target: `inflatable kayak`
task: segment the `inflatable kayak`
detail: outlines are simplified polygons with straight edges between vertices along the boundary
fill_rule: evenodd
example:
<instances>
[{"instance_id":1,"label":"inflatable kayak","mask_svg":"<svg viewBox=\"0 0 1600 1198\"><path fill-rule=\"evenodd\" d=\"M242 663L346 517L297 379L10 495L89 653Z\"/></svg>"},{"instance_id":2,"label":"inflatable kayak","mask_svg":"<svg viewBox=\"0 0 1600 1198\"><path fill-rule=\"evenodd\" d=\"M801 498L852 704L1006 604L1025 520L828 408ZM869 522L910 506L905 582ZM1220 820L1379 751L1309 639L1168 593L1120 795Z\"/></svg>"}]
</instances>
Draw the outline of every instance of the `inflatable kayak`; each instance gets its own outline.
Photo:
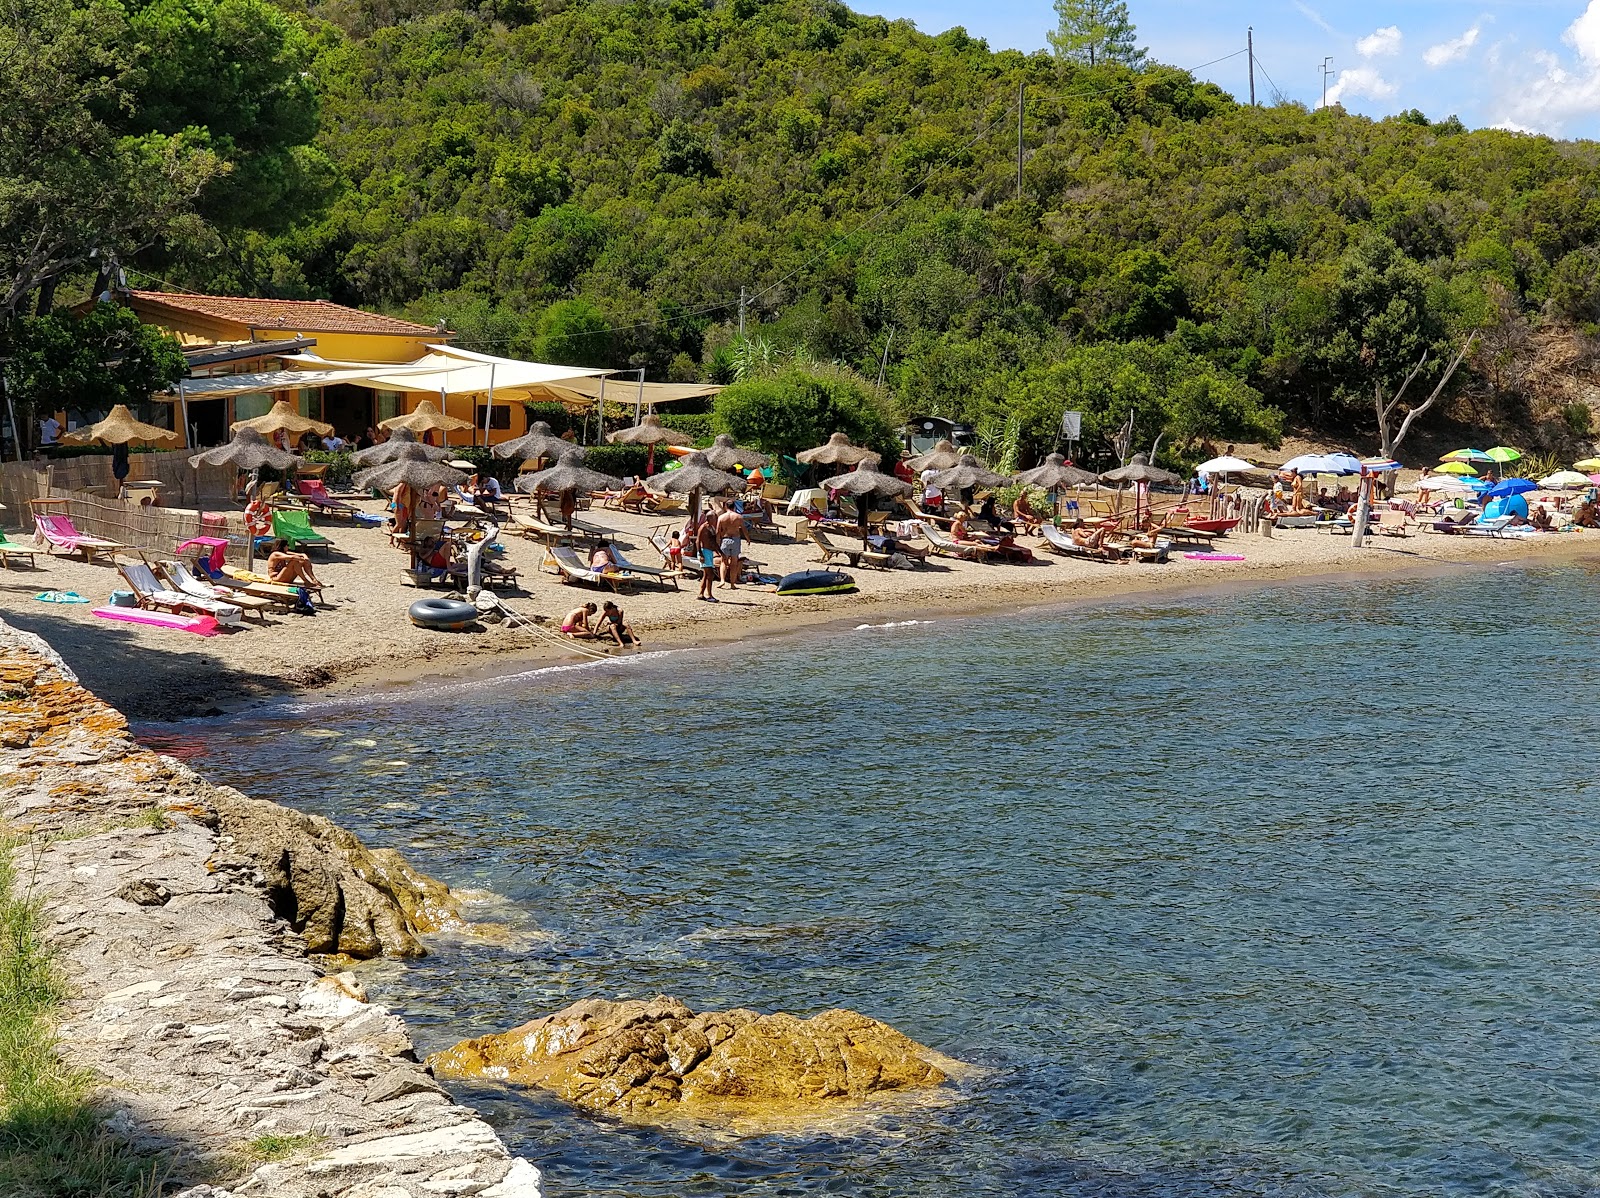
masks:
<instances>
[{"instance_id":1,"label":"inflatable kayak","mask_svg":"<svg viewBox=\"0 0 1600 1198\"><path fill-rule=\"evenodd\" d=\"M820 570L806 570L788 574L779 580L776 591L780 594L800 595L844 593L854 592L857 588L852 576L838 571Z\"/></svg>"},{"instance_id":2,"label":"inflatable kayak","mask_svg":"<svg viewBox=\"0 0 1600 1198\"><path fill-rule=\"evenodd\" d=\"M463 630L477 620L479 614L476 604L438 597L430 597L417 600L411 604L408 613L412 622L420 627L444 630Z\"/></svg>"}]
</instances>

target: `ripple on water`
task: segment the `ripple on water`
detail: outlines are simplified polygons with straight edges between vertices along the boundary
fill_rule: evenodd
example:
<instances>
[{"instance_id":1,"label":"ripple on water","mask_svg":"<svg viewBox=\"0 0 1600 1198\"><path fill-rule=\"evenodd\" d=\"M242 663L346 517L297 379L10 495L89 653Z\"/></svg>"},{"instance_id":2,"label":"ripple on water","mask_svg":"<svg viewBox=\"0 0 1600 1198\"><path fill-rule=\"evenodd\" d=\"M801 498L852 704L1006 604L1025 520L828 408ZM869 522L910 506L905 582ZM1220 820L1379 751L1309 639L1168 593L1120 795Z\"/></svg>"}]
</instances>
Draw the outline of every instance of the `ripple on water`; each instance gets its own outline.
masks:
<instances>
[{"instance_id":1,"label":"ripple on water","mask_svg":"<svg viewBox=\"0 0 1600 1198\"><path fill-rule=\"evenodd\" d=\"M417 712L461 750L396 738L414 710L392 695L183 732L227 781L325 813L378 843L426 845L423 865L458 886L493 892L531 933L499 945L452 939L429 959L375 977L372 990L407 1013L423 1050L521 1022L581 997L674 994L698 1008L859 1009L985 1071L958 1082L960 1102L898 1111L869 1126L737 1139L586 1119L547 1096L480 1085L463 1093L548 1172L552 1195L1119 1195L1592 1195L1600 1185L1600 991L1599 820L1588 708L1566 688L1593 650L1573 612L1591 608L1595 572L1574 567L1473 573L1454 578L1289 587L1183 601L834 632L764 645L564 668L427 693ZM282 732L312 718L334 752L283 753Z\"/></svg>"}]
</instances>

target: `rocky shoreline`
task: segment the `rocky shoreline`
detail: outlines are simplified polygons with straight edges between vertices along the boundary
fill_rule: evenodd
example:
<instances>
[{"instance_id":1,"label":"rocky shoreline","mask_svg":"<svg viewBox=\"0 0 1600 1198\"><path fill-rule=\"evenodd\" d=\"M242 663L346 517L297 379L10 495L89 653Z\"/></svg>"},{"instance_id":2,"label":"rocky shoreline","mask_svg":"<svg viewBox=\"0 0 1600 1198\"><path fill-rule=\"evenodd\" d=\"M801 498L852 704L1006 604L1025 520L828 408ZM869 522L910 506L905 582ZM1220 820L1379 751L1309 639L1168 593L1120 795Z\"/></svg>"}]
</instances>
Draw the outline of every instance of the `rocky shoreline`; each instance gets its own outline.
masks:
<instances>
[{"instance_id":1,"label":"rocky shoreline","mask_svg":"<svg viewBox=\"0 0 1600 1198\"><path fill-rule=\"evenodd\" d=\"M193 1198L256 1195L278 1198L438 1198L442 1195L539 1198L539 1170L509 1152L486 1122L451 1100L418 1061L403 1021L366 999L349 975L324 976L310 953L415 955L423 950L415 936L456 918L446 890L390 853L371 852L333 825L207 783L180 763L137 746L121 714L92 696L44 641L0 623L0 829L12 842L21 877L45 899L50 937L75 988L57 1028L64 1059L96 1075L109 1129L169 1161L167 1179Z\"/></svg>"}]
</instances>

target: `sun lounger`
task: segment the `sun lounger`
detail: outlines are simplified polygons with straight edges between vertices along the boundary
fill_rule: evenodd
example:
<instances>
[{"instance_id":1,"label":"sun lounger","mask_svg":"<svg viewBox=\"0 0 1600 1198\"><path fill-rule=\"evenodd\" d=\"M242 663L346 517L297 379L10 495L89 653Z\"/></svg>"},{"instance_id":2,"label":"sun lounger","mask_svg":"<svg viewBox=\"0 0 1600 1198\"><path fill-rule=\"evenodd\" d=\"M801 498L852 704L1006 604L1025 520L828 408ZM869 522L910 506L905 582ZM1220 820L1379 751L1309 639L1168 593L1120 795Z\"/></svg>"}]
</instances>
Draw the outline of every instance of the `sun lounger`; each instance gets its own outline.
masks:
<instances>
[{"instance_id":1,"label":"sun lounger","mask_svg":"<svg viewBox=\"0 0 1600 1198\"><path fill-rule=\"evenodd\" d=\"M1511 515L1502 515L1486 521L1481 519L1458 530L1461 535L1492 537L1500 537L1512 531L1512 525L1515 517Z\"/></svg>"},{"instance_id":2,"label":"sun lounger","mask_svg":"<svg viewBox=\"0 0 1600 1198\"><path fill-rule=\"evenodd\" d=\"M991 551L988 546L955 541L929 521L923 525L923 534L936 554L961 560L978 561L987 561Z\"/></svg>"},{"instance_id":3,"label":"sun lounger","mask_svg":"<svg viewBox=\"0 0 1600 1198\"><path fill-rule=\"evenodd\" d=\"M1397 510L1380 510L1374 513L1373 526L1378 533L1389 536L1405 537L1410 535L1410 520L1405 512Z\"/></svg>"},{"instance_id":4,"label":"sun lounger","mask_svg":"<svg viewBox=\"0 0 1600 1198\"><path fill-rule=\"evenodd\" d=\"M30 567L35 567L37 550L10 540L4 531L0 529L0 565L9 568L11 557L26 557Z\"/></svg>"},{"instance_id":5,"label":"sun lounger","mask_svg":"<svg viewBox=\"0 0 1600 1198\"><path fill-rule=\"evenodd\" d=\"M349 503L334 498L327 492L325 484L322 479L301 478L296 484L299 496L309 505L326 514L353 517L357 514L357 509Z\"/></svg>"},{"instance_id":6,"label":"sun lounger","mask_svg":"<svg viewBox=\"0 0 1600 1198\"><path fill-rule=\"evenodd\" d=\"M618 547L613 544L610 551L613 559L623 571L636 576L653 580L663 585L669 580L674 590L679 590L678 579L684 576L685 571L681 570L643 565L630 561Z\"/></svg>"},{"instance_id":7,"label":"sun lounger","mask_svg":"<svg viewBox=\"0 0 1600 1198\"><path fill-rule=\"evenodd\" d=\"M51 552L59 550L67 553L82 552L85 562L92 562L97 554L113 560L116 552L126 549L122 544L100 538L86 536L77 530L70 516L63 513L55 514L42 513L36 510L34 516L38 536L42 538Z\"/></svg>"},{"instance_id":8,"label":"sun lounger","mask_svg":"<svg viewBox=\"0 0 1600 1198\"><path fill-rule=\"evenodd\" d=\"M527 504L513 504L511 508L512 522L515 530L522 535L538 539L548 545L559 544L562 540L601 542L615 535L611 530L574 519L570 533L565 526L548 522Z\"/></svg>"},{"instance_id":9,"label":"sun lounger","mask_svg":"<svg viewBox=\"0 0 1600 1198\"><path fill-rule=\"evenodd\" d=\"M570 547L549 546L545 560L553 565L565 584L577 582L610 587L615 591L619 591L624 583L637 581L636 575L625 572L605 572L592 570Z\"/></svg>"},{"instance_id":10,"label":"sun lounger","mask_svg":"<svg viewBox=\"0 0 1600 1198\"><path fill-rule=\"evenodd\" d=\"M665 497L656 495L649 491L642 484L633 484L616 493L608 493L603 500L605 506L613 509L641 513L662 511L666 505Z\"/></svg>"},{"instance_id":11,"label":"sun lounger","mask_svg":"<svg viewBox=\"0 0 1600 1198\"><path fill-rule=\"evenodd\" d=\"M1063 556L1103 562L1114 561L1118 554L1107 546L1097 549L1078 544L1071 536L1049 524L1041 526L1040 534L1051 552Z\"/></svg>"},{"instance_id":12,"label":"sun lounger","mask_svg":"<svg viewBox=\"0 0 1600 1198\"><path fill-rule=\"evenodd\" d=\"M246 613L254 613L264 624L266 611L276 606L273 600L233 591L223 591L209 583L195 577L182 562L166 561L160 564L160 570L166 581L172 588L184 594L195 598L212 600L237 607Z\"/></svg>"},{"instance_id":13,"label":"sun lounger","mask_svg":"<svg viewBox=\"0 0 1600 1198\"><path fill-rule=\"evenodd\" d=\"M303 589L321 599L321 588L302 584L289 585L271 582L263 575L250 572L239 567L225 565L222 569L223 575L229 579L229 585L250 595L269 600L286 609L297 608L301 603L300 592Z\"/></svg>"},{"instance_id":14,"label":"sun lounger","mask_svg":"<svg viewBox=\"0 0 1600 1198\"><path fill-rule=\"evenodd\" d=\"M328 550L332 545L331 540L311 528L308 512L303 509L279 508L272 512L272 531L274 536L286 540L293 549L306 548Z\"/></svg>"},{"instance_id":15,"label":"sun lounger","mask_svg":"<svg viewBox=\"0 0 1600 1198\"><path fill-rule=\"evenodd\" d=\"M1209 548L1221 533L1212 531L1193 528L1186 525L1162 526L1156 530L1157 537L1163 537L1176 544L1185 544L1205 548Z\"/></svg>"},{"instance_id":16,"label":"sun lounger","mask_svg":"<svg viewBox=\"0 0 1600 1198\"><path fill-rule=\"evenodd\" d=\"M834 542L822 528L814 526L809 529L811 538L823 555L816 560L822 564L826 564L836 557L843 557L853 569L863 562L881 568L887 568L890 561L889 555L874 551L864 546L842 546Z\"/></svg>"},{"instance_id":17,"label":"sun lounger","mask_svg":"<svg viewBox=\"0 0 1600 1198\"><path fill-rule=\"evenodd\" d=\"M238 625L242 618L242 609L230 603L188 595L164 586L149 565L143 562L119 562L115 566L133 592L141 608L170 611L175 613L192 612L211 616L224 625Z\"/></svg>"},{"instance_id":18,"label":"sun lounger","mask_svg":"<svg viewBox=\"0 0 1600 1198\"><path fill-rule=\"evenodd\" d=\"M1170 559L1171 539L1157 537L1153 545L1138 544L1122 541L1108 539L1105 543L1110 550L1147 564L1166 564Z\"/></svg>"}]
</instances>

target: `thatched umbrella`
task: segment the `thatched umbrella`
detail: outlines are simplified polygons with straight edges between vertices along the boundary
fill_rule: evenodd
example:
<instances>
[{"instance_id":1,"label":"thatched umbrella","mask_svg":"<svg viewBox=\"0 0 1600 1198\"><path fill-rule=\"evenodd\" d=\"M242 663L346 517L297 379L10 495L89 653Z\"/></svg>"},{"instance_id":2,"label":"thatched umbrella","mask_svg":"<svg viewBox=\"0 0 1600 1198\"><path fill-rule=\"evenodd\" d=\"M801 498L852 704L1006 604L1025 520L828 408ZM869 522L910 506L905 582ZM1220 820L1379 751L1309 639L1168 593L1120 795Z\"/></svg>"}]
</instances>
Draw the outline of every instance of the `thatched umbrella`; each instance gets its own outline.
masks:
<instances>
[{"instance_id":1,"label":"thatched umbrella","mask_svg":"<svg viewBox=\"0 0 1600 1198\"><path fill-rule=\"evenodd\" d=\"M254 470L264 467L282 471L297 467L302 460L296 455L272 445L263 434L252 428L244 427L235 432L231 440L223 445L190 457L190 465L196 469L205 465L220 466L231 465L241 470Z\"/></svg>"},{"instance_id":2,"label":"thatched umbrella","mask_svg":"<svg viewBox=\"0 0 1600 1198\"><path fill-rule=\"evenodd\" d=\"M988 469L973 454L962 454L955 467L935 473L932 480L934 484L944 490L969 491L977 487L995 488L1010 483L1009 477Z\"/></svg>"},{"instance_id":3,"label":"thatched umbrella","mask_svg":"<svg viewBox=\"0 0 1600 1198\"><path fill-rule=\"evenodd\" d=\"M766 466L770 461L769 456L749 448L737 446L732 437L726 434L721 434L716 437L712 446L703 452L707 463L720 470L731 470L736 466L755 468Z\"/></svg>"},{"instance_id":4,"label":"thatched umbrella","mask_svg":"<svg viewBox=\"0 0 1600 1198\"><path fill-rule=\"evenodd\" d=\"M906 464L909 468L919 473L929 469L940 471L953 468L958 464L960 455L952 442L947 439L939 439L929 451L907 459Z\"/></svg>"},{"instance_id":5,"label":"thatched umbrella","mask_svg":"<svg viewBox=\"0 0 1600 1198\"><path fill-rule=\"evenodd\" d=\"M688 446L693 444L693 437L664 427L657 416L652 413L643 417L640 424L608 434L606 440L611 443L644 444L649 447L646 472L653 473L655 445L662 444Z\"/></svg>"},{"instance_id":6,"label":"thatched umbrella","mask_svg":"<svg viewBox=\"0 0 1600 1198\"><path fill-rule=\"evenodd\" d=\"M855 466L866 458L878 456L871 449L854 445L845 434L835 431L824 445L803 451L795 456L801 464L831 466Z\"/></svg>"},{"instance_id":7,"label":"thatched umbrella","mask_svg":"<svg viewBox=\"0 0 1600 1198\"><path fill-rule=\"evenodd\" d=\"M233 422L230 431L235 433L244 428L251 428L269 439L281 431L293 437L303 436L307 432L314 432L321 436L329 436L333 431L333 425L302 415L286 401L279 400L265 415L248 420Z\"/></svg>"},{"instance_id":8,"label":"thatched umbrella","mask_svg":"<svg viewBox=\"0 0 1600 1198\"><path fill-rule=\"evenodd\" d=\"M402 485L414 490L425 489L439 485L452 486L464 481L468 477L467 473L434 460L429 452L432 447L416 444L405 446L388 462L366 468L356 473L352 480L357 487L389 492Z\"/></svg>"},{"instance_id":9,"label":"thatched umbrella","mask_svg":"<svg viewBox=\"0 0 1600 1198\"><path fill-rule=\"evenodd\" d=\"M411 448L422 449L425 461L442 461L452 456L449 448L424 445L417 441L415 433L408 429L398 429L393 432L388 440L352 454L352 460L357 466L369 467L415 456L410 453Z\"/></svg>"},{"instance_id":10,"label":"thatched umbrella","mask_svg":"<svg viewBox=\"0 0 1600 1198\"><path fill-rule=\"evenodd\" d=\"M112 447L111 472L119 486L129 475L128 446L134 441L155 442L179 440L179 433L139 421L124 404L116 404L104 420L85 429L59 438L65 444L88 445L98 441Z\"/></svg>"},{"instance_id":11,"label":"thatched umbrella","mask_svg":"<svg viewBox=\"0 0 1600 1198\"><path fill-rule=\"evenodd\" d=\"M1135 521L1139 519L1140 492L1151 484L1179 485L1184 481L1180 476L1149 464L1147 455L1137 453L1128 465L1102 473L1099 477L1102 482L1117 484L1119 491L1129 483L1136 485L1136 500Z\"/></svg>"},{"instance_id":12,"label":"thatched umbrella","mask_svg":"<svg viewBox=\"0 0 1600 1198\"><path fill-rule=\"evenodd\" d=\"M542 492L573 494L580 490L587 491L622 488L621 480L583 465L585 454L583 449L569 445L554 466L535 473L519 475L515 485L519 491L536 495ZM569 534L572 530L570 507L563 505L562 513Z\"/></svg>"},{"instance_id":13,"label":"thatched umbrella","mask_svg":"<svg viewBox=\"0 0 1600 1198\"><path fill-rule=\"evenodd\" d=\"M1014 475L1016 482L1025 486L1038 487L1046 491L1051 497L1053 506L1059 507L1059 492L1062 488L1087 485L1098 481L1098 476L1092 472L1067 464L1063 455L1052 452L1041 465Z\"/></svg>"},{"instance_id":14,"label":"thatched umbrella","mask_svg":"<svg viewBox=\"0 0 1600 1198\"><path fill-rule=\"evenodd\" d=\"M537 421L530 425L528 432L521 437L498 444L492 450L494 456L501 458L516 458L523 460L560 459L574 444L554 435L549 424L543 421Z\"/></svg>"},{"instance_id":15,"label":"thatched umbrella","mask_svg":"<svg viewBox=\"0 0 1600 1198\"><path fill-rule=\"evenodd\" d=\"M446 441L450 431L470 430L474 428L472 422L444 414L431 400L422 400L413 411L380 422L379 428L391 430L405 429L420 435L433 431L439 431L445 434Z\"/></svg>"},{"instance_id":16,"label":"thatched umbrella","mask_svg":"<svg viewBox=\"0 0 1600 1198\"><path fill-rule=\"evenodd\" d=\"M894 499L909 496L912 492L912 486L891 474L882 473L878 468L882 459L876 454L870 454L856 465L854 470L829 478L820 484L825 490L847 494L855 498L861 535L864 543L868 533L868 507L866 500L870 498Z\"/></svg>"},{"instance_id":17,"label":"thatched umbrella","mask_svg":"<svg viewBox=\"0 0 1600 1198\"><path fill-rule=\"evenodd\" d=\"M735 474L719 470L708 463L704 454L695 450L681 458L677 468L646 478L644 485L651 490L670 493L687 494L689 498L691 523L698 522L699 502L702 493L719 494L742 491L747 481Z\"/></svg>"}]
</instances>

